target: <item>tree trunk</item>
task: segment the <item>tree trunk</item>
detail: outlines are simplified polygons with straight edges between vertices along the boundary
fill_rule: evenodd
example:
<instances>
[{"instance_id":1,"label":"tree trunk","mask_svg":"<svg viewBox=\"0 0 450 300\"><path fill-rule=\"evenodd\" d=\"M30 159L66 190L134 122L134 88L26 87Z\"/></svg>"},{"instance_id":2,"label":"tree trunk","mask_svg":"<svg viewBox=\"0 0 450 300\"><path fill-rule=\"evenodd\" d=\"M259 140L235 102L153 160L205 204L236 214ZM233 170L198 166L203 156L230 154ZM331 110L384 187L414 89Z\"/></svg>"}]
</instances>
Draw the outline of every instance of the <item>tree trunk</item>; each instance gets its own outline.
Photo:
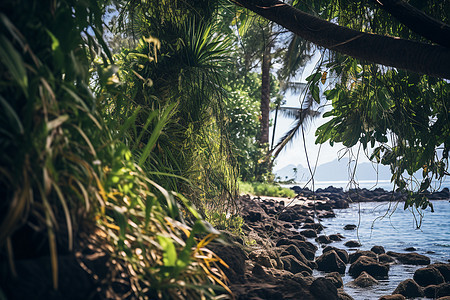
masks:
<instances>
[{"instance_id":1,"label":"tree trunk","mask_svg":"<svg viewBox=\"0 0 450 300\"><path fill-rule=\"evenodd\" d=\"M261 90L261 103L260 107L261 111L260 130L260 143L262 147L267 148L269 141L269 124L270 102L270 80L271 58L271 53L272 43L269 41L270 37L268 37L265 46L263 54L261 70L262 71Z\"/></svg>"},{"instance_id":2,"label":"tree trunk","mask_svg":"<svg viewBox=\"0 0 450 300\"><path fill-rule=\"evenodd\" d=\"M418 73L450 79L450 49L437 45L431 45L397 38L361 32L340 26L303 12L277 0L230 0L235 3L243 6L266 18L279 24L292 32L317 45L360 59L383 65L407 70Z\"/></svg>"}]
</instances>

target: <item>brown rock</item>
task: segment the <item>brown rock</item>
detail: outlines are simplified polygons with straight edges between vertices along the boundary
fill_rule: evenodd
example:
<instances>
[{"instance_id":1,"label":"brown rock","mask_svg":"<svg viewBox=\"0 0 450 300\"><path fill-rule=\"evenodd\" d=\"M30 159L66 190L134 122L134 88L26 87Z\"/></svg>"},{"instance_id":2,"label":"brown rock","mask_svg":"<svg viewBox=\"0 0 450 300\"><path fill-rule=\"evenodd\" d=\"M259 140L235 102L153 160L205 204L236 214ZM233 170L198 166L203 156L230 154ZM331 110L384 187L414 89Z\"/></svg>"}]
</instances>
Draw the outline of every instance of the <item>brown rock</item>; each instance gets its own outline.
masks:
<instances>
[{"instance_id":1,"label":"brown rock","mask_svg":"<svg viewBox=\"0 0 450 300\"><path fill-rule=\"evenodd\" d=\"M371 249L371 251L375 253L376 254L384 254L385 252L385 250L383 246L373 246Z\"/></svg>"},{"instance_id":2,"label":"brown rock","mask_svg":"<svg viewBox=\"0 0 450 300\"><path fill-rule=\"evenodd\" d=\"M430 264L430 260L431 259L426 256L417 253L411 252L413 253L398 253L390 251L389 250L386 254L390 256L394 257L400 262L404 264L415 265L426 265Z\"/></svg>"},{"instance_id":3,"label":"brown rock","mask_svg":"<svg viewBox=\"0 0 450 300\"><path fill-rule=\"evenodd\" d=\"M319 257L316 260L318 270L328 272L338 272L342 274L346 273L345 272L346 266L345 264L334 250L331 250L324 253Z\"/></svg>"},{"instance_id":4,"label":"brown rock","mask_svg":"<svg viewBox=\"0 0 450 300\"><path fill-rule=\"evenodd\" d=\"M406 299L403 295L399 294L395 294L391 295L386 295L379 298L379 300L406 300Z\"/></svg>"},{"instance_id":5,"label":"brown rock","mask_svg":"<svg viewBox=\"0 0 450 300\"><path fill-rule=\"evenodd\" d=\"M338 300L338 292L336 286L329 280L323 277L320 277L315 279L313 283L311 284L310 289L311 293L317 298L315 299L332 300Z\"/></svg>"},{"instance_id":6,"label":"brown rock","mask_svg":"<svg viewBox=\"0 0 450 300\"><path fill-rule=\"evenodd\" d=\"M347 242L343 244L346 246L350 248L360 247L362 245L357 241L353 240L349 240L351 241L347 241Z\"/></svg>"},{"instance_id":7,"label":"brown rock","mask_svg":"<svg viewBox=\"0 0 450 300\"><path fill-rule=\"evenodd\" d=\"M343 281L341 275L340 276L339 272L332 272L327 274L326 273L325 278L326 278L332 282L338 289L343 287Z\"/></svg>"},{"instance_id":8,"label":"brown rock","mask_svg":"<svg viewBox=\"0 0 450 300\"><path fill-rule=\"evenodd\" d=\"M345 250L330 246L328 246L323 249L323 253L328 252L326 251L334 250L345 264L347 264L349 260L349 256L347 251Z\"/></svg>"},{"instance_id":9,"label":"brown rock","mask_svg":"<svg viewBox=\"0 0 450 300\"><path fill-rule=\"evenodd\" d=\"M413 278L419 285L424 287L430 285L436 285L440 284L444 282L444 278L440 272L439 271L439 270L433 267L424 267L426 268L421 268L416 270L414 274Z\"/></svg>"},{"instance_id":10,"label":"brown rock","mask_svg":"<svg viewBox=\"0 0 450 300\"><path fill-rule=\"evenodd\" d=\"M376 278L383 277L387 277L389 269L389 265L379 263L373 258L365 256L361 256L350 266L349 270L349 274L354 277L358 276L364 271Z\"/></svg>"},{"instance_id":11,"label":"brown rock","mask_svg":"<svg viewBox=\"0 0 450 300\"><path fill-rule=\"evenodd\" d=\"M359 257L364 256L370 257L376 259L377 257L377 256L374 252L370 251L357 250L356 252L350 254L348 260L350 264L351 264L356 261Z\"/></svg>"},{"instance_id":12,"label":"brown rock","mask_svg":"<svg viewBox=\"0 0 450 300\"><path fill-rule=\"evenodd\" d=\"M305 271L310 274L312 274L312 269L310 268L305 264L298 260L295 256L291 255L287 255L289 256L285 256L281 257L281 259L284 264L284 269L293 273L294 274L299 273L303 271Z\"/></svg>"},{"instance_id":13,"label":"brown rock","mask_svg":"<svg viewBox=\"0 0 450 300\"><path fill-rule=\"evenodd\" d=\"M364 271L357 277L357 278L349 283L349 285L352 285L364 288L367 287L369 287L378 284L378 281L370 275Z\"/></svg>"},{"instance_id":14,"label":"brown rock","mask_svg":"<svg viewBox=\"0 0 450 300\"><path fill-rule=\"evenodd\" d=\"M394 294L400 294L406 297L406 298L423 297L423 291L422 289L415 281L411 279L407 279L407 280L401 282L398 286L393 293Z\"/></svg>"}]
</instances>

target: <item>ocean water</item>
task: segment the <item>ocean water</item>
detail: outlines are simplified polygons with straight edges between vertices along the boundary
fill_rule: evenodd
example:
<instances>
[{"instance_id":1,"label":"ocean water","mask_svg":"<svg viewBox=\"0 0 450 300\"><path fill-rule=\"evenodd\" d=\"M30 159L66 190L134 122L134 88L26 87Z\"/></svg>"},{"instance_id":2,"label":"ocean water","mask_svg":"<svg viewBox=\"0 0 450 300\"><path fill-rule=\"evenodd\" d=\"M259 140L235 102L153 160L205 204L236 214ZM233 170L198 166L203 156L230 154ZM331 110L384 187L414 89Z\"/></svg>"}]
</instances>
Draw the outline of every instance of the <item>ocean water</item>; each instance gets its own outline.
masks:
<instances>
[{"instance_id":1,"label":"ocean water","mask_svg":"<svg viewBox=\"0 0 450 300\"><path fill-rule=\"evenodd\" d=\"M447 199L439 201L432 201L435 212L432 212L428 209L420 213L409 210L403 210L403 203L396 204L392 203L379 203L371 202L351 204L350 208L335 210L336 218L322 220L321 224L326 227L322 234L340 233L347 238L340 242L334 242L330 245L338 248L345 249L350 253L354 252L343 244L349 240L359 240L362 245L359 249L368 250L375 245L382 245L386 251L405 252L406 247L415 247L417 253L430 257L432 263L439 262L450 262L450 203ZM343 277L344 284L344 290L356 300L377 299L383 295L391 294L401 281L413 277L415 270L424 266L391 265L388 280L379 280L379 285L367 288L358 288L347 286L345 284L354 279L346 273ZM351 231L342 230L346 224L354 224L359 226L357 230ZM320 276L325 274L316 270L314 276ZM322 251L318 249L317 255L321 255Z\"/></svg>"}]
</instances>

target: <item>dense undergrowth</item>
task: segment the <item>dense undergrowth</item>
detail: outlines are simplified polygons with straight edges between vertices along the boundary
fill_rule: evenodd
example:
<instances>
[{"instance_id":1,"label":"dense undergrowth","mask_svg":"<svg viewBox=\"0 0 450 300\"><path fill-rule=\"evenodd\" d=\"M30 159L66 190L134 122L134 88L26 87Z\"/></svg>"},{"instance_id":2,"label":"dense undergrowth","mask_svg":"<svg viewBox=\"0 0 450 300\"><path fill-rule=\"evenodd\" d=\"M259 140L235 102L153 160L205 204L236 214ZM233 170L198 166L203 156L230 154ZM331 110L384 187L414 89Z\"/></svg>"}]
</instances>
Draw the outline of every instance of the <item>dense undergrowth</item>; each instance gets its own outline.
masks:
<instances>
[{"instance_id":1,"label":"dense undergrowth","mask_svg":"<svg viewBox=\"0 0 450 300\"><path fill-rule=\"evenodd\" d=\"M96 1L73 2L62 0L44 4L34 1L7 1L1 3L0 60L0 127L0 188L2 195L0 214L0 248L1 276L0 286L4 287L8 278L16 277L15 260L50 256L54 290L58 288L58 257L86 244L94 244L108 253L111 274L120 273L121 278L112 277L109 283L126 278L126 289L122 295L105 286L101 293L104 298L130 296L139 298L190 299L226 298L229 291L225 284L226 278L217 264L225 264L205 246L220 234L203 218L219 216L233 207L225 204L234 196L233 178L235 170L231 167L227 147L219 130L220 114L212 109L210 103L199 104L199 116L186 115L190 110L185 99L210 100L213 96L197 85L205 75L194 67L190 76L180 63L178 71L165 69L164 56L157 62L161 41L143 37L138 47L114 58L102 37L105 3ZM169 75L175 78L172 83L180 86L179 91L164 86ZM187 32L194 43L196 33L205 34L206 27L199 26L199 32ZM206 45L215 54L215 40ZM207 64L216 65L213 58ZM186 49L177 48L182 55ZM215 223L220 224L222 219L216 218ZM192 58L189 52L184 58Z\"/></svg>"}]
</instances>

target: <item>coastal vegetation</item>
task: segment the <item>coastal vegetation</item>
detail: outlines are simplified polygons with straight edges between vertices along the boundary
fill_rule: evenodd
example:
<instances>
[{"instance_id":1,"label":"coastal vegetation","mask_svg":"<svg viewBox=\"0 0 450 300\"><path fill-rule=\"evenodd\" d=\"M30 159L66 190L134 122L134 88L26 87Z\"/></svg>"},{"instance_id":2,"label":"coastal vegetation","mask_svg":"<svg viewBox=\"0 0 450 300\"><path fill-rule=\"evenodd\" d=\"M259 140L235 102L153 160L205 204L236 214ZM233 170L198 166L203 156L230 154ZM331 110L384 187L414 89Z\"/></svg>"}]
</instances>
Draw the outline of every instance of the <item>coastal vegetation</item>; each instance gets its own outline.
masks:
<instances>
[{"instance_id":1,"label":"coastal vegetation","mask_svg":"<svg viewBox=\"0 0 450 300\"><path fill-rule=\"evenodd\" d=\"M390 166L397 192L406 194L405 207L425 209L431 204L427 197L433 179L442 181L448 174L448 154L450 150L450 104L449 63L448 26L450 10L448 1L429 1L420 8L432 33L413 26L414 14L407 11L399 17L396 4L414 9L402 1L337 1L293 1L288 4L270 0L125 1L7 0L0 5L0 298L30 298L36 288L8 290L26 282L36 283L36 278L21 278L23 272L36 276L33 270L47 270L39 283L44 291L34 297L69 298L73 265L96 282L90 289L80 288L76 297L160 299L227 299L233 297L228 284L230 266L219 255L223 248L216 244L229 238L246 242L240 193L293 198L295 193L274 184L271 170L274 158L326 104L331 103L332 109L323 116L332 119L317 130L317 143L341 142L348 147L358 146L375 162ZM354 29L362 36L370 35L379 38L377 49L395 47L400 50L374 55L375 48L362 48L357 35L330 42L325 32L319 41L298 29L292 20L303 11L324 27L334 23ZM320 62L307 78L307 88L299 108L292 110L283 107L284 92L295 87L294 79L315 52L321 52ZM272 108L296 117L296 125L276 144L269 147L269 112ZM270 214L278 217L284 209L279 204ZM286 9L285 21L279 21L278 9ZM401 58L410 49L414 62ZM386 36L398 36L400 45L392 39L385 41ZM423 172L423 180L413 177L418 170ZM246 219L261 218L261 210ZM277 73L272 68L275 63L281 66Z\"/></svg>"}]
</instances>

